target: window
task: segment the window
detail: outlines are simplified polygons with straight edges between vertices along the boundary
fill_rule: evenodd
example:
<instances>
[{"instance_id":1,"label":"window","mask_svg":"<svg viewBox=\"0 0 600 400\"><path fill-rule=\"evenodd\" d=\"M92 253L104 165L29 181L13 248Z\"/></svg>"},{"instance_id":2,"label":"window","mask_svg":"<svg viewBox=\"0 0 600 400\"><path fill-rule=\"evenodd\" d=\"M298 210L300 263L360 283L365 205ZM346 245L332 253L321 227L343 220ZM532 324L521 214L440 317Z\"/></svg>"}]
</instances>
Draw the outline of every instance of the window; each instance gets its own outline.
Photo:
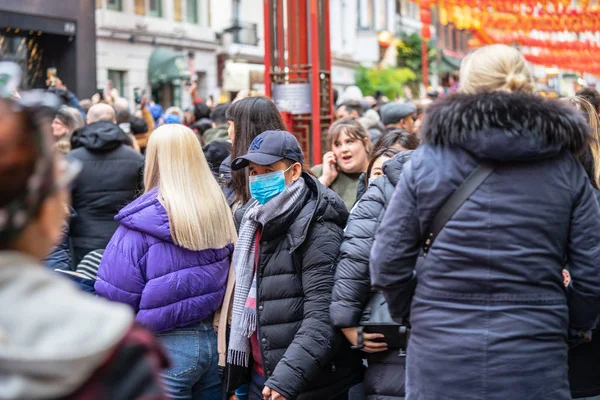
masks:
<instances>
[{"instance_id":1,"label":"window","mask_svg":"<svg viewBox=\"0 0 600 400\"><path fill-rule=\"evenodd\" d=\"M145 15L146 13L146 9L145 0L135 0L134 3L134 10L135 14L140 15Z\"/></svg>"},{"instance_id":2,"label":"window","mask_svg":"<svg viewBox=\"0 0 600 400\"><path fill-rule=\"evenodd\" d=\"M160 0L149 0L149 10L148 14L151 16L158 17L162 17L162 1Z\"/></svg>"},{"instance_id":3,"label":"window","mask_svg":"<svg viewBox=\"0 0 600 400\"><path fill-rule=\"evenodd\" d=\"M375 4L375 0L360 0L358 4L359 4L359 28L364 30L369 29L374 29L374 18L375 12L374 8Z\"/></svg>"},{"instance_id":4,"label":"window","mask_svg":"<svg viewBox=\"0 0 600 400\"><path fill-rule=\"evenodd\" d=\"M183 21L182 1L183 0L173 0L174 10L174 20L177 21Z\"/></svg>"},{"instance_id":5,"label":"window","mask_svg":"<svg viewBox=\"0 0 600 400\"><path fill-rule=\"evenodd\" d=\"M124 71L112 70L108 70L108 78L112 83L113 88L117 89L119 92L120 96L124 97L126 96L125 89L125 78L126 72Z\"/></svg>"},{"instance_id":6,"label":"window","mask_svg":"<svg viewBox=\"0 0 600 400\"><path fill-rule=\"evenodd\" d=\"M122 0L107 0L106 4L108 9L116 11L122 11Z\"/></svg>"},{"instance_id":7,"label":"window","mask_svg":"<svg viewBox=\"0 0 600 400\"><path fill-rule=\"evenodd\" d=\"M377 3L377 24L378 30L384 29L382 30L384 30L388 28L387 23L387 0L378 0Z\"/></svg>"},{"instance_id":8,"label":"window","mask_svg":"<svg viewBox=\"0 0 600 400\"><path fill-rule=\"evenodd\" d=\"M186 21L192 23L198 23L198 0L186 0Z\"/></svg>"}]
</instances>

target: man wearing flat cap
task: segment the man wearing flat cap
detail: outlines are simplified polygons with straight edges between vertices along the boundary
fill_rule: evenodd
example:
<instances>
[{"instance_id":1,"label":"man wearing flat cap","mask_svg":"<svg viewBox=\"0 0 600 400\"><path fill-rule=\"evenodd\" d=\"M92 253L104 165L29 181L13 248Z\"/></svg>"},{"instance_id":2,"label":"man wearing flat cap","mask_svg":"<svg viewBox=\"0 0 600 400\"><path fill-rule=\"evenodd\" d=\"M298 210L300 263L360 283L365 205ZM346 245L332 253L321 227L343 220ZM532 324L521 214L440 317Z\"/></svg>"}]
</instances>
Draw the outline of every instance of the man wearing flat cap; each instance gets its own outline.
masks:
<instances>
[{"instance_id":1,"label":"man wearing flat cap","mask_svg":"<svg viewBox=\"0 0 600 400\"><path fill-rule=\"evenodd\" d=\"M410 103L401 103L395 102L393 103L388 103L381 108L381 115L382 121L386 128L399 128L412 133L414 129L414 120L413 115L416 111L416 106Z\"/></svg>"}]
</instances>

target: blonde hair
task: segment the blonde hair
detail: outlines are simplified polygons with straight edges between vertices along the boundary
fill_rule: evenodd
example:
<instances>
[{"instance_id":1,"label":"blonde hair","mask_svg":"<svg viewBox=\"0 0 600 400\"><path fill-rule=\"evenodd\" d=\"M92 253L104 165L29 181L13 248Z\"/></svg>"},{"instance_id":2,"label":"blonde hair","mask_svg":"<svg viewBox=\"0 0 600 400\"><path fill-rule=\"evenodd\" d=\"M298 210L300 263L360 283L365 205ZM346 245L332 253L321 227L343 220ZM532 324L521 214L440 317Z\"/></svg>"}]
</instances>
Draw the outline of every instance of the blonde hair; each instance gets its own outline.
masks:
<instances>
[{"instance_id":1,"label":"blonde hair","mask_svg":"<svg viewBox=\"0 0 600 400\"><path fill-rule=\"evenodd\" d=\"M483 92L500 91L528 93L533 93L535 88L531 73L523 56L517 49L501 44L496 44L483 47L465 57L460 68L460 92L471 94Z\"/></svg>"},{"instance_id":2,"label":"blonde hair","mask_svg":"<svg viewBox=\"0 0 600 400\"><path fill-rule=\"evenodd\" d=\"M158 128L151 134L148 142L144 180L146 192L158 187L158 198L166 209L169 220L171 235L175 244L189 250L201 250L209 248L221 248L235 241L237 235L231 212L218 184L212 174L199 142L192 130L180 124L168 124Z\"/></svg>"},{"instance_id":3,"label":"blonde hair","mask_svg":"<svg viewBox=\"0 0 600 400\"><path fill-rule=\"evenodd\" d=\"M563 99L563 101L568 102L585 115L590 127L590 133L591 139L588 145L591 156L593 165L587 167L593 171L588 172L594 176L589 177L593 179L594 188L600 188L600 121L597 113L593 105L589 101L582 97L578 96L574 96Z\"/></svg>"}]
</instances>

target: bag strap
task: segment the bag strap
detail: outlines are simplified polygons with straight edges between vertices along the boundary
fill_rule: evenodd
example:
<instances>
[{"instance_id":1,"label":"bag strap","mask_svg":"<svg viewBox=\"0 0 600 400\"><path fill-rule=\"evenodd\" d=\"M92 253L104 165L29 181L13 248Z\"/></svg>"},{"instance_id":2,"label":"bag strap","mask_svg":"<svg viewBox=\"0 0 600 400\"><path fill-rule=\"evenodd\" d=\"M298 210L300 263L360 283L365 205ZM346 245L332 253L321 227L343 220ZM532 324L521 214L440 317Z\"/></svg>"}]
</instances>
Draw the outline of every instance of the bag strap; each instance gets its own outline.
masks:
<instances>
[{"instance_id":1,"label":"bag strap","mask_svg":"<svg viewBox=\"0 0 600 400\"><path fill-rule=\"evenodd\" d=\"M494 170L494 166L485 162L481 162L471 173L445 202L439 210L433 219L422 250L422 255L426 256L436 238L445 225L462 205L485 180Z\"/></svg>"}]
</instances>

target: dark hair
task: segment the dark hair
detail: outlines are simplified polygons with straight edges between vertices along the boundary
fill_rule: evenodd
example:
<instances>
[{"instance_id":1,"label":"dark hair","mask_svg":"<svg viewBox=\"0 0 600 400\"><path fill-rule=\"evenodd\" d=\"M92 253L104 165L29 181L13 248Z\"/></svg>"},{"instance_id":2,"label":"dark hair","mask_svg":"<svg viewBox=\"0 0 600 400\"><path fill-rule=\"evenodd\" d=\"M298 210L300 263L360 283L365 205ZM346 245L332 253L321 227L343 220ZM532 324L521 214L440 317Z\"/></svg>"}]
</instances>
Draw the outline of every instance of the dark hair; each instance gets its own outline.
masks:
<instances>
[{"instance_id":1,"label":"dark hair","mask_svg":"<svg viewBox=\"0 0 600 400\"><path fill-rule=\"evenodd\" d=\"M129 119L131 132L135 135L140 134L144 134L148 132L148 126L145 120L141 118L133 116Z\"/></svg>"},{"instance_id":2,"label":"dark hair","mask_svg":"<svg viewBox=\"0 0 600 400\"><path fill-rule=\"evenodd\" d=\"M217 125L222 125L227 124L227 119L226 115L227 111L230 106L230 103L222 103L224 104L220 104L211 112L210 117L210 119Z\"/></svg>"},{"instance_id":3,"label":"dark hair","mask_svg":"<svg viewBox=\"0 0 600 400\"><path fill-rule=\"evenodd\" d=\"M393 147L396 145L398 145L405 149L410 150L414 150L419 146L420 142L418 138L414 135L402 129L392 128L385 131L383 135L379 139L374 146L373 150L373 154L378 153L381 149L385 149Z\"/></svg>"},{"instance_id":4,"label":"dark hair","mask_svg":"<svg viewBox=\"0 0 600 400\"><path fill-rule=\"evenodd\" d=\"M204 118L197 121L189 127L194 131L199 135L202 135L208 130L212 128L212 122L210 119Z\"/></svg>"},{"instance_id":5,"label":"dark hair","mask_svg":"<svg viewBox=\"0 0 600 400\"><path fill-rule=\"evenodd\" d=\"M116 123L118 124L130 122L131 116L130 112L126 110L121 110L116 112Z\"/></svg>"},{"instance_id":6,"label":"dark hair","mask_svg":"<svg viewBox=\"0 0 600 400\"><path fill-rule=\"evenodd\" d=\"M219 169L221 164L226 157L228 157L231 151L231 145L229 142L221 141L214 141L202 147L206 159L210 167L213 174L216 178L219 176Z\"/></svg>"},{"instance_id":7,"label":"dark hair","mask_svg":"<svg viewBox=\"0 0 600 400\"><path fill-rule=\"evenodd\" d=\"M338 120L331 125L327 134L327 142L329 146L329 150L333 148L332 144L339 138L340 134L344 133L356 140L360 141L364 144L368 154L371 154L371 145L373 144L366 145L365 142L369 137L368 132L358 120L352 117L347 117Z\"/></svg>"},{"instance_id":8,"label":"dark hair","mask_svg":"<svg viewBox=\"0 0 600 400\"><path fill-rule=\"evenodd\" d=\"M588 101L594 108L597 112L600 111L600 94L596 89L589 87L585 87L587 88L583 88L576 92L576 96L581 97Z\"/></svg>"},{"instance_id":9,"label":"dark hair","mask_svg":"<svg viewBox=\"0 0 600 400\"><path fill-rule=\"evenodd\" d=\"M364 113L364 109L362 105L359 101L348 101L343 103L337 108L339 109L343 107L347 110L349 111L347 112L355 111L357 112L359 117L363 115Z\"/></svg>"},{"instance_id":10,"label":"dark hair","mask_svg":"<svg viewBox=\"0 0 600 400\"><path fill-rule=\"evenodd\" d=\"M400 150L394 147L390 147L388 148L384 148L374 153L370 160L366 171L365 178L365 182L368 187L371 171L374 164L379 158L383 156L391 158L396 154L400 152Z\"/></svg>"},{"instance_id":11,"label":"dark hair","mask_svg":"<svg viewBox=\"0 0 600 400\"><path fill-rule=\"evenodd\" d=\"M248 97L235 102L227 109L226 116L227 120L234 122L234 137L231 158L232 160L247 153L249 147L254 138L263 132L270 130L285 130L286 128L279 112L274 103L270 99L260 96L258 97ZM232 175L231 184L235 193L235 197L234 202L245 204L251 197L249 192L247 171L243 169L238 171L232 171Z\"/></svg>"},{"instance_id":12,"label":"dark hair","mask_svg":"<svg viewBox=\"0 0 600 400\"><path fill-rule=\"evenodd\" d=\"M204 118L210 118L211 110L204 102L200 102L195 104L194 105L194 112L195 120L197 121Z\"/></svg>"}]
</instances>

